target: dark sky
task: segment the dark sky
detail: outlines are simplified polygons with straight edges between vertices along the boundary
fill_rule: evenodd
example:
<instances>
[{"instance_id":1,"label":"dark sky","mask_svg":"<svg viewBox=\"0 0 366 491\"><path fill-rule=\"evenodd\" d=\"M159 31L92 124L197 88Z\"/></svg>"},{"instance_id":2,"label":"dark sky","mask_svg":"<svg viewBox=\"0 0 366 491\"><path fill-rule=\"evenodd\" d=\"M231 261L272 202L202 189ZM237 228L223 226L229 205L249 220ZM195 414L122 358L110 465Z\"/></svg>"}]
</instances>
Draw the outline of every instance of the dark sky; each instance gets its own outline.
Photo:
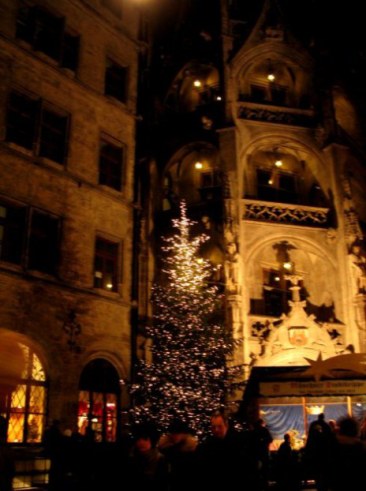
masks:
<instances>
[{"instance_id":1,"label":"dark sky","mask_svg":"<svg viewBox=\"0 0 366 491\"><path fill-rule=\"evenodd\" d=\"M347 89L355 95L366 109L366 25L364 16L362 12L363 3L355 0L347 0L347 2L338 2L331 0L280 0L284 11L293 25L296 34L315 52L320 54L328 63L334 79L338 78L345 83Z\"/></svg>"},{"instance_id":2,"label":"dark sky","mask_svg":"<svg viewBox=\"0 0 366 491\"><path fill-rule=\"evenodd\" d=\"M321 58L327 72L334 82L342 81L346 88L355 98L366 115L366 21L362 11L363 3L359 0L338 1L334 0L274 0L278 4L289 27L293 33L310 51L313 55ZM195 36L199 29L209 29L218 31L217 23L214 19L219 10L219 0L154 0L161 26L165 25L165 29L159 29L160 35L167 32L172 36L168 42L168 52L182 34L182 27L185 32L185 45L195 46ZM243 21L243 27L248 31L252 28L259 14L263 0L232 0L239 15ZM183 49L181 45L173 56L179 58L179 54Z\"/></svg>"}]
</instances>

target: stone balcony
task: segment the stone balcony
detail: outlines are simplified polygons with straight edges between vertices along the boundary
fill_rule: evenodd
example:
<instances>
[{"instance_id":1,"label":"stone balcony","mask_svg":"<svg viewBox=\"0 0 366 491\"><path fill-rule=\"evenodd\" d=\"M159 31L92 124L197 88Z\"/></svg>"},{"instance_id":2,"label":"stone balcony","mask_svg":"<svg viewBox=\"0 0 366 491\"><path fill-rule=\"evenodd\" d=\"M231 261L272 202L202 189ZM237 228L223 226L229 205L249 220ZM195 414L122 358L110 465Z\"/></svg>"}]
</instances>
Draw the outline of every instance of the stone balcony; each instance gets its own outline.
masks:
<instances>
[{"instance_id":1,"label":"stone balcony","mask_svg":"<svg viewBox=\"0 0 366 491\"><path fill-rule=\"evenodd\" d=\"M318 207L296 204L292 204L272 202L249 199L242 199L242 204L241 215L244 220L258 221L263 222L283 224L290 224L310 227L329 228L329 208Z\"/></svg>"},{"instance_id":2,"label":"stone balcony","mask_svg":"<svg viewBox=\"0 0 366 491\"><path fill-rule=\"evenodd\" d=\"M255 121L273 123L296 126L309 127L313 127L315 123L315 113L313 109L306 109L283 106L284 105L278 106L270 104L245 101L241 101L237 103L237 118Z\"/></svg>"}]
</instances>

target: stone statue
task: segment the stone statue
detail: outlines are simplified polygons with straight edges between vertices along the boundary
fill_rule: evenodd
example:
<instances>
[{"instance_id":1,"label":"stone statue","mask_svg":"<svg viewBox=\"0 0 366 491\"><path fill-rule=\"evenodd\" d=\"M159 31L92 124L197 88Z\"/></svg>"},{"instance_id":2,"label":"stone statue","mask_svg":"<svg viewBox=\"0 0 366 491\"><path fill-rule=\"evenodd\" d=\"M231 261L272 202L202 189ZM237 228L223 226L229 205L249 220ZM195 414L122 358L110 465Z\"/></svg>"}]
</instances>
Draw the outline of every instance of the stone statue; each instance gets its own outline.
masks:
<instances>
[{"instance_id":1,"label":"stone statue","mask_svg":"<svg viewBox=\"0 0 366 491\"><path fill-rule=\"evenodd\" d=\"M351 250L349 254L349 261L351 273L352 289L353 296L362 293L366 294L366 258L361 246L357 240L351 247Z\"/></svg>"},{"instance_id":2,"label":"stone statue","mask_svg":"<svg viewBox=\"0 0 366 491\"><path fill-rule=\"evenodd\" d=\"M236 242L228 242L226 250L227 254L226 267L226 274L227 288L229 292L234 293L239 293L239 286L240 264L240 256L238 252Z\"/></svg>"}]
</instances>

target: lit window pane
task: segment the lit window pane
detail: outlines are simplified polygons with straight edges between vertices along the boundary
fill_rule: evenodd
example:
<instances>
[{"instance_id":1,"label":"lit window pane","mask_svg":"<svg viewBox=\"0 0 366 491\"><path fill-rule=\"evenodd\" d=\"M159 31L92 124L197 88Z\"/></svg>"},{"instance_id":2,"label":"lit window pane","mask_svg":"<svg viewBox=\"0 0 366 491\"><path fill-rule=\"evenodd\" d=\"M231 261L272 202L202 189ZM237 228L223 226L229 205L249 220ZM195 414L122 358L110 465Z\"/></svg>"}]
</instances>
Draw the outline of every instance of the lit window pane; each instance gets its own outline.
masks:
<instances>
[{"instance_id":1,"label":"lit window pane","mask_svg":"<svg viewBox=\"0 0 366 491\"><path fill-rule=\"evenodd\" d=\"M32 362L33 360L32 367L32 379L34 380L41 381L45 381L46 379L45 373L43 368L38 357L33 353Z\"/></svg>"},{"instance_id":2,"label":"lit window pane","mask_svg":"<svg viewBox=\"0 0 366 491\"><path fill-rule=\"evenodd\" d=\"M41 441L42 436L43 432L43 419L42 415L29 415L28 418L28 429L27 442L30 443L40 443Z\"/></svg>"}]
</instances>

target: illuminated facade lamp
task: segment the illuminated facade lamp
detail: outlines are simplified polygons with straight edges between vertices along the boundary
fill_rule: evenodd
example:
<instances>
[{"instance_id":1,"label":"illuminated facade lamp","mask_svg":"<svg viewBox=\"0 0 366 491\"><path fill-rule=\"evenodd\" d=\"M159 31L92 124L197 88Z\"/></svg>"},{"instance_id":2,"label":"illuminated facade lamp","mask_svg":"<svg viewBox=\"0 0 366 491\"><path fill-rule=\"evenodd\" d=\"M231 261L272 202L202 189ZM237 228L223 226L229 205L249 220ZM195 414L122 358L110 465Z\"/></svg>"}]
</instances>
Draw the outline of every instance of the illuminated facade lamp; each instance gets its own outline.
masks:
<instances>
[{"instance_id":1,"label":"illuminated facade lamp","mask_svg":"<svg viewBox=\"0 0 366 491\"><path fill-rule=\"evenodd\" d=\"M290 271L291 270L293 266L291 262L289 261L287 261L283 263L283 268L288 271Z\"/></svg>"},{"instance_id":2,"label":"illuminated facade lamp","mask_svg":"<svg viewBox=\"0 0 366 491\"><path fill-rule=\"evenodd\" d=\"M275 78L276 78L274 74L275 73L269 72L271 73L268 73L267 77L268 81L273 82L274 82Z\"/></svg>"},{"instance_id":3,"label":"illuminated facade lamp","mask_svg":"<svg viewBox=\"0 0 366 491\"><path fill-rule=\"evenodd\" d=\"M203 85L202 84L200 80L199 79L195 79L193 83L194 87L199 88Z\"/></svg>"},{"instance_id":4,"label":"illuminated facade lamp","mask_svg":"<svg viewBox=\"0 0 366 491\"><path fill-rule=\"evenodd\" d=\"M277 160L276 158L275 165L275 166L279 168L280 167L282 167L283 163L281 159L279 157Z\"/></svg>"},{"instance_id":5,"label":"illuminated facade lamp","mask_svg":"<svg viewBox=\"0 0 366 491\"><path fill-rule=\"evenodd\" d=\"M199 169L198 170L203 168L203 166L202 162L198 161L196 161L194 167L195 165L195 169Z\"/></svg>"}]
</instances>

